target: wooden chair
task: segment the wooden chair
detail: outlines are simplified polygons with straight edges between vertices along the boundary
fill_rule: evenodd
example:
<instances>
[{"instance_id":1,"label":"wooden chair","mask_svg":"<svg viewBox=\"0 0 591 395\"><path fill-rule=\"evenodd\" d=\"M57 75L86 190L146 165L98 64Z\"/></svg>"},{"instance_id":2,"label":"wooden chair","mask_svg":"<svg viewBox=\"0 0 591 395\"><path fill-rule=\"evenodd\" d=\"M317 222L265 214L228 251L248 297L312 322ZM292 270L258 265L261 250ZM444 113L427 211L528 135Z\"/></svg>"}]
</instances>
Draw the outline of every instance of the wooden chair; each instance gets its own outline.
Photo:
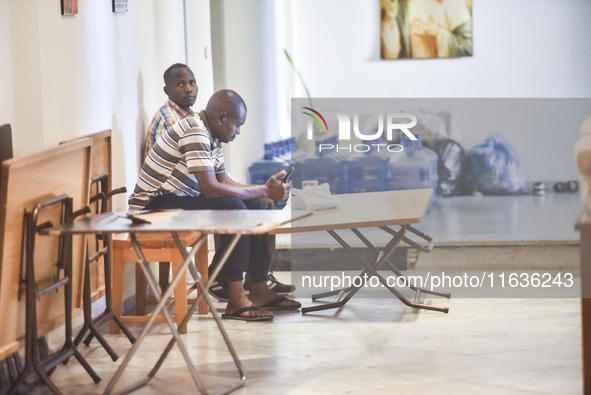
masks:
<instances>
[{"instance_id":1,"label":"wooden chair","mask_svg":"<svg viewBox=\"0 0 591 395\"><path fill-rule=\"evenodd\" d=\"M136 316L122 316L123 290L125 267L126 262L137 262L139 259L128 233L116 235L112 239L112 303L113 311L120 316L122 321L128 323L146 323L150 317L145 314L145 306L155 301L146 297L147 281L140 269L136 267ZM183 257L171 236L155 233L145 233L137 236L142 247L142 251L149 262L170 262L174 273L182 265ZM174 290L175 321L179 326L188 311L188 301L187 294L195 290L194 286L187 289L186 275L183 276ZM207 281L208 271L208 252L207 243L203 243L195 258L197 268L203 278ZM195 242L200 235L197 231L179 235L182 243L187 246ZM159 284L163 291L168 285L168 266L164 271L161 264ZM199 314L207 314L208 310L207 304L203 299L199 306ZM111 333L119 333L119 327L111 323ZM155 322L160 323L165 323L164 316L158 316ZM182 332L186 334L186 326Z\"/></svg>"}]
</instances>

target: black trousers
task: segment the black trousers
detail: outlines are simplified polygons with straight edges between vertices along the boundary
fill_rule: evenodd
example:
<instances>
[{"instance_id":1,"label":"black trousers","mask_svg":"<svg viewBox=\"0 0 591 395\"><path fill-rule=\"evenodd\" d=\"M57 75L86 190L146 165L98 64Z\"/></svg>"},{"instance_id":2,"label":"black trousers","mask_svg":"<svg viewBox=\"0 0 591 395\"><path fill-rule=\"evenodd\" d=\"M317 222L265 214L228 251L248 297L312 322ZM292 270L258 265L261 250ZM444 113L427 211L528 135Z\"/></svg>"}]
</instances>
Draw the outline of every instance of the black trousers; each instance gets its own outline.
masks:
<instances>
[{"instance_id":1,"label":"black trousers","mask_svg":"<svg viewBox=\"0 0 591 395\"><path fill-rule=\"evenodd\" d=\"M248 272L250 282L262 282L267 280L267 273L270 261L268 242L268 235L242 235L218 276L218 281L243 281L244 272ZM179 196L172 194L156 196L146 205L145 209L173 209L196 210L261 210L265 209L262 199L243 200L233 197L225 197L213 199L207 199L201 196L196 197L190 196ZM235 235L220 235L220 245L215 254L209 269L210 274L218 263L234 236Z\"/></svg>"}]
</instances>

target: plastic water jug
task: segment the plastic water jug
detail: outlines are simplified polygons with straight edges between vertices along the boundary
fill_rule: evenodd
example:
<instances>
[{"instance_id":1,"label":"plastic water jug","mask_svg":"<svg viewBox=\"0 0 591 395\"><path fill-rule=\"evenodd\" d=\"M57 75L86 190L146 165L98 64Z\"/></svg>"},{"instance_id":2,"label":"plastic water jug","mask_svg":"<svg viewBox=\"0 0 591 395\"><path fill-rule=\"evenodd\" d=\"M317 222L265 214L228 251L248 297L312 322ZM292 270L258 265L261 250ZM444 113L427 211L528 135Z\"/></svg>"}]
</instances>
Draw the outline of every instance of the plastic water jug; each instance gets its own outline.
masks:
<instances>
[{"instance_id":1,"label":"plastic water jug","mask_svg":"<svg viewBox=\"0 0 591 395\"><path fill-rule=\"evenodd\" d=\"M326 144L327 140L316 141L316 150L314 155L299 156L294 165L296 169L293 176L294 187L298 188L302 188L302 181L307 180L317 180L319 185L324 183L328 183L332 194L346 193L346 161L341 157L333 152L320 151L318 148L320 144Z\"/></svg>"},{"instance_id":2,"label":"plastic water jug","mask_svg":"<svg viewBox=\"0 0 591 395\"><path fill-rule=\"evenodd\" d=\"M389 158L384 155L374 155L367 153L358 153L350 155L347 165L347 181L348 193L358 193L380 191L388 190L388 186Z\"/></svg>"},{"instance_id":3,"label":"plastic water jug","mask_svg":"<svg viewBox=\"0 0 591 395\"><path fill-rule=\"evenodd\" d=\"M437 154L431 150L422 146L422 138L419 134L416 141L410 140L403 134L401 140L401 144L404 148L405 155L392 155L389 162L389 190L397 190L432 188L434 191L431 207L437 202L438 173L437 166L438 158Z\"/></svg>"}]
</instances>

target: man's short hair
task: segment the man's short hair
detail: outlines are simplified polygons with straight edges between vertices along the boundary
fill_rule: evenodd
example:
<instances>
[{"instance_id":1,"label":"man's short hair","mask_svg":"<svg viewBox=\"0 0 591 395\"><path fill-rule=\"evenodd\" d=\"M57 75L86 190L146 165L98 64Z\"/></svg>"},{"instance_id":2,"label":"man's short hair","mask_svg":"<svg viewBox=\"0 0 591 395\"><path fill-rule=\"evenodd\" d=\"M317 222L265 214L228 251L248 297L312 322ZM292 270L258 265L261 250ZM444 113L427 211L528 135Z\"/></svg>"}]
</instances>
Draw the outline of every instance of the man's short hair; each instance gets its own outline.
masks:
<instances>
[{"instance_id":1,"label":"man's short hair","mask_svg":"<svg viewBox=\"0 0 591 395\"><path fill-rule=\"evenodd\" d=\"M176 63L172 65L164 72L163 78L164 78L165 85L168 85L169 82L171 77L172 72L176 69L181 68L188 68L188 66L184 64L180 63Z\"/></svg>"},{"instance_id":2,"label":"man's short hair","mask_svg":"<svg viewBox=\"0 0 591 395\"><path fill-rule=\"evenodd\" d=\"M211 111L215 112L224 111L233 116L238 116L242 110L246 111L247 109L246 104L242 97L235 91L228 89L223 89L215 92L209 99L206 108L206 112Z\"/></svg>"}]
</instances>

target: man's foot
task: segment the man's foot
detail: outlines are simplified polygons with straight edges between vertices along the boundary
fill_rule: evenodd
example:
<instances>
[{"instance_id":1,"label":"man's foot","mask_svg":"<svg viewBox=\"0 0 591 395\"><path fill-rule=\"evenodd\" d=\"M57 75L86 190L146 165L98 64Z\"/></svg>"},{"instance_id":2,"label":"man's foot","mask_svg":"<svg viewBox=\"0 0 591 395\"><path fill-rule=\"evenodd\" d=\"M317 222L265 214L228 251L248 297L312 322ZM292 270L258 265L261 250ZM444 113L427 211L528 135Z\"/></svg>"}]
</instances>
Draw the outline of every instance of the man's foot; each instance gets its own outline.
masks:
<instances>
[{"instance_id":1,"label":"man's foot","mask_svg":"<svg viewBox=\"0 0 591 395\"><path fill-rule=\"evenodd\" d=\"M228 283L228 288L230 295L230 299L226 307L225 312L222 316L223 318L250 321L267 321L273 319L274 315L270 312L262 309L250 301L248 297L245 293L241 281L232 281Z\"/></svg>"},{"instance_id":2,"label":"man's foot","mask_svg":"<svg viewBox=\"0 0 591 395\"><path fill-rule=\"evenodd\" d=\"M251 283L251 290L249 294L249 298L255 305L267 308L271 308L274 310L296 310L300 308L301 304L294 300L279 295L268 288L265 282Z\"/></svg>"},{"instance_id":3,"label":"man's foot","mask_svg":"<svg viewBox=\"0 0 591 395\"><path fill-rule=\"evenodd\" d=\"M276 298L260 306L261 309L270 310L297 310L301 308L301 304L298 302L289 299L284 296L277 296Z\"/></svg>"},{"instance_id":4,"label":"man's foot","mask_svg":"<svg viewBox=\"0 0 591 395\"><path fill-rule=\"evenodd\" d=\"M226 313L222 314L222 318L229 319L248 321L270 321L275 317L271 314L269 315L266 311L257 306L251 305L251 306L238 309L232 313Z\"/></svg>"},{"instance_id":5,"label":"man's foot","mask_svg":"<svg viewBox=\"0 0 591 395\"><path fill-rule=\"evenodd\" d=\"M296 288L293 284L284 284L275 278L271 271L268 275L267 283L268 289L280 295L284 295L289 294L294 292ZM245 291L250 291L250 282L248 278L248 273L245 278L244 287Z\"/></svg>"},{"instance_id":6,"label":"man's foot","mask_svg":"<svg viewBox=\"0 0 591 395\"><path fill-rule=\"evenodd\" d=\"M222 281L214 281L209 289L209 294L221 302L228 302L230 296L230 292L227 283Z\"/></svg>"}]
</instances>

